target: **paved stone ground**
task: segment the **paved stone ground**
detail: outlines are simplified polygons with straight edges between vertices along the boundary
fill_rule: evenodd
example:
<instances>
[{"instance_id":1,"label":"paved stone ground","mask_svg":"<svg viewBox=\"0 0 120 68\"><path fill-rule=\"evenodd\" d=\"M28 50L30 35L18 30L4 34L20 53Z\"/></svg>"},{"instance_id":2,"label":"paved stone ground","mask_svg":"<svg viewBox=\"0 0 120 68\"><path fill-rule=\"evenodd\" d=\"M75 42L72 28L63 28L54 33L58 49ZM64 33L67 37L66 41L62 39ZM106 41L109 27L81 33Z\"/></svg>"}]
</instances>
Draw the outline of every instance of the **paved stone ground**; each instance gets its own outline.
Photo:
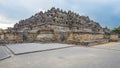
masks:
<instances>
[{"instance_id":1,"label":"paved stone ground","mask_svg":"<svg viewBox=\"0 0 120 68\"><path fill-rule=\"evenodd\" d=\"M0 67L3 68L120 68L120 51L118 50L104 49L93 47L85 47L78 46L74 47L66 48L62 49L54 50L39 52L32 53L20 55L14 55L10 58L0 61ZM115 44L113 45L120 46L119 44Z\"/></svg>"},{"instance_id":2,"label":"paved stone ground","mask_svg":"<svg viewBox=\"0 0 120 68\"><path fill-rule=\"evenodd\" d=\"M6 49L2 46L0 46L0 60L2 60L6 58L10 57L10 56Z\"/></svg>"},{"instance_id":3,"label":"paved stone ground","mask_svg":"<svg viewBox=\"0 0 120 68\"><path fill-rule=\"evenodd\" d=\"M93 46L96 48L100 48L98 49L102 48L101 49L113 50L120 51L120 43L111 42L111 43L101 45L97 46Z\"/></svg>"},{"instance_id":4,"label":"paved stone ground","mask_svg":"<svg viewBox=\"0 0 120 68\"><path fill-rule=\"evenodd\" d=\"M41 51L51 50L56 49L70 47L74 45L61 44L55 43L44 44L36 43L24 43L22 44L11 44L6 46L15 54L23 54L36 52Z\"/></svg>"}]
</instances>

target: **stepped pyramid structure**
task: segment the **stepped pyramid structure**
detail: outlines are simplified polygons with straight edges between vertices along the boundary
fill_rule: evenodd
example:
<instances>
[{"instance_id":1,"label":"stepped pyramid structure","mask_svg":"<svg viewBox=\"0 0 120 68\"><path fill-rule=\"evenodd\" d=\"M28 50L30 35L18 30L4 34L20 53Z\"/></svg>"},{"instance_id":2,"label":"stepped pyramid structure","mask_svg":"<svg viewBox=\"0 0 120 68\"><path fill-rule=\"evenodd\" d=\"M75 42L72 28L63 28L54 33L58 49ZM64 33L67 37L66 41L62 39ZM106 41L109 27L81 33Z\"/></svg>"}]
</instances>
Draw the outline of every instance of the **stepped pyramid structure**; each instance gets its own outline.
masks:
<instances>
[{"instance_id":1,"label":"stepped pyramid structure","mask_svg":"<svg viewBox=\"0 0 120 68\"><path fill-rule=\"evenodd\" d=\"M98 24L100 23L95 22L92 20L90 20L88 16L80 16L80 15L75 13L71 11L69 11L67 12L62 10L58 8L57 9L53 7L54 8L52 8L49 10L43 13L42 11L38 13L37 13L33 16L27 19L19 21L19 23L16 23L14 26L15 29L19 30L30 27L33 28L31 27L37 26L43 24L48 25L52 24L53 25L68 26L70 29L71 30L75 28L73 27L77 27L78 30L80 30L80 28L86 28L91 29L91 32L101 32L105 29L103 28Z\"/></svg>"},{"instance_id":2,"label":"stepped pyramid structure","mask_svg":"<svg viewBox=\"0 0 120 68\"><path fill-rule=\"evenodd\" d=\"M45 12L39 11L41 12L37 13L29 18L24 20L22 20L15 24L13 28L9 28L8 31L10 35L11 32L13 36L14 33L14 40L19 40L18 43L21 39L21 42L57 42L68 43L72 43L87 44L84 42L92 42L94 40L99 40L96 42L103 40L102 42L107 42L110 37L110 30L106 28L102 28L99 23L96 22L92 20L87 16L81 16L78 14L71 11L63 11L62 9L56 8L55 9L54 7L49 10Z\"/></svg>"}]
</instances>

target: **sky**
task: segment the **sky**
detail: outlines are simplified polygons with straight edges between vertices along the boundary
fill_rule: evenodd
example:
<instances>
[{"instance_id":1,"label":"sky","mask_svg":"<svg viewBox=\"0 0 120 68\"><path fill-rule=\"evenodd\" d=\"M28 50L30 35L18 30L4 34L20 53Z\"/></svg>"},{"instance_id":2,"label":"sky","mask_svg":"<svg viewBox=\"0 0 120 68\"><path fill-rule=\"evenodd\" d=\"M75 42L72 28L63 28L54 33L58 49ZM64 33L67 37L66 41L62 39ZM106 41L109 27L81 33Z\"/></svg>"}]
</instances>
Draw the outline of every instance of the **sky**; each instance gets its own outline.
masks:
<instances>
[{"instance_id":1,"label":"sky","mask_svg":"<svg viewBox=\"0 0 120 68\"><path fill-rule=\"evenodd\" d=\"M3 28L4 29L8 27L12 27L14 24L19 22L20 20L29 18L30 17L36 13L40 12L41 11L47 11L47 10L52 8L53 7L59 8L67 11L70 10L79 14L80 15L89 16L91 20L93 20L97 22L99 22L99 24L103 27L107 27L111 29L116 27L120 26L120 7L119 9L120 3L119 5L120 1L120 0L0 0L0 28Z\"/></svg>"}]
</instances>

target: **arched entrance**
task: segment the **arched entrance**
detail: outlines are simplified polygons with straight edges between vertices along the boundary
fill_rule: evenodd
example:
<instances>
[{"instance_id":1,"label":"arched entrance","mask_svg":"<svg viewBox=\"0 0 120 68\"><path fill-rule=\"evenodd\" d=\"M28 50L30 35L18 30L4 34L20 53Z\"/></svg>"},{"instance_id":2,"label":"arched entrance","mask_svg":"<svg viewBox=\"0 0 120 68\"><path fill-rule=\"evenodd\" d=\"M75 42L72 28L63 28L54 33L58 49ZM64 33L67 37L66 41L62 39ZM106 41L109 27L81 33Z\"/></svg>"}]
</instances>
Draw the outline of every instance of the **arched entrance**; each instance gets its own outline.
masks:
<instances>
[{"instance_id":1,"label":"arched entrance","mask_svg":"<svg viewBox=\"0 0 120 68\"><path fill-rule=\"evenodd\" d=\"M23 33L23 42L28 42L28 30L24 30Z\"/></svg>"},{"instance_id":2,"label":"arched entrance","mask_svg":"<svg viewBox=\"0 0 120 68\"><path fill-rule=\"evenodd\" d=\"M64 42L66 39L65 33L63 32L60 33L60 38L61 42Z\"/></svg>"}]
</instances>

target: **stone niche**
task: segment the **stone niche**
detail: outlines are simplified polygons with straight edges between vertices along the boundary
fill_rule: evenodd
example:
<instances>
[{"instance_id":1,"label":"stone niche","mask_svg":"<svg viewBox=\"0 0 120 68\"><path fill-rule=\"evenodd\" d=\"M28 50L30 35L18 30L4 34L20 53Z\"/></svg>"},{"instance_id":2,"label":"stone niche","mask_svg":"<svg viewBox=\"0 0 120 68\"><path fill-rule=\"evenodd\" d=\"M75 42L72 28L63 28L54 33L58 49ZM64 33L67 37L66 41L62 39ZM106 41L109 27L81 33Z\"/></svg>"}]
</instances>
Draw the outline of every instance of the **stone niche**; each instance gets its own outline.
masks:
<instances>
[{"instance_id":1,"label":"stone niche","mask_svg":"<svg viewBox=\"0 0 120 68\"><path fill-rule=\"evenodd\" d=\"M63 42L63 43L67 42L67 40L70 34L70 32L66 32L56 31L55 30L54 35L56 39L56 42Z\"/></svg>"},{"instance_id":2,"label":"stone niche","mask_svg":"<svg viewBox=\"0 0 120 68\"><path fill-rule=\"evenodd\" d=\"M28 41L30 42L34 42L37 36L37 33L35 32L29 32L28 35Z\"/></svg>"},{"instance_id":3,"label":"stone niche","mask_svg":"<svg viewBox=\"0 0 120 68\"><path fill-rule=\"evenodd\" d=\"M37 33L37 35L35 41L38 42L55 42L55 40L56 40L54 35L54 31L50 29L41 29L43 30L39 30Z\"/></svg>"}]
</instances>

